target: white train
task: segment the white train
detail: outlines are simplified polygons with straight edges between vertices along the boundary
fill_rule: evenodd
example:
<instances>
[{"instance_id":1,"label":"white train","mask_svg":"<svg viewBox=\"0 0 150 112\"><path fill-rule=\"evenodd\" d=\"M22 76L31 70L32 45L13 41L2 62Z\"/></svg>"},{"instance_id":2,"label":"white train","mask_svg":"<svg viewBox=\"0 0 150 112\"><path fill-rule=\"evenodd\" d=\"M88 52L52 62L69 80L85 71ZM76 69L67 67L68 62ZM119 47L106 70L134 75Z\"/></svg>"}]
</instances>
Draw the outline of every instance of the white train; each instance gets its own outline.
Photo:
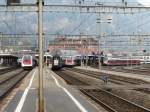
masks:
<instances>
[{"instance_id":1,"label":"white train","mask_svg":"<svg viewBox=\"0 0 150 112\"><path fill-rule=\"evenodd\" d=\"M134 59L120 58L104 58L103 63L103 65L113 66L117 66L130 65L140 65L140 60L138 59Z\"/></svg>"},{"instance_id":2,"label":"white train","mask_svg":"<svg viewBox=\"0 0 150 112\"><path fill-rule=\"evenodd\" d=\"M141 64L150 64L150 56L133 56L134 59L139 59Z\"/></svg>"},{"instance_id":3,"label":"white train","mask_svg":"<svg viewBox=\"0 0 150 112\"><path fill-rule=\"evenodd\" d=\"M65 65L68 66L74 66L75 64L75 58L73 56L69 56L65 58Z\"/></svg>"},{"instance_id":4,"label":"white train","mask_svg":"<svg viewBox=\"0 0 150 112\"><path fill-rule=\"evenodd\" d=\"M22 57L21 66L22 68L26 70L30 70L35 67L36 63L36 61L34 60L32 55L25 55Z\"/></svg>"},{"instance_id":5,"label":"white train","mask_svg":"<svg viewBox=\"0 0 150 112\"><path fill-rule=\"evenodd\" d=\"M63 58L64 62L64 65L70 67L72 67L78 65L78 63L81 63L77 61L79 60L80 62L80 58L76 56L67 56Z\"/></svg>"}]
</instances>

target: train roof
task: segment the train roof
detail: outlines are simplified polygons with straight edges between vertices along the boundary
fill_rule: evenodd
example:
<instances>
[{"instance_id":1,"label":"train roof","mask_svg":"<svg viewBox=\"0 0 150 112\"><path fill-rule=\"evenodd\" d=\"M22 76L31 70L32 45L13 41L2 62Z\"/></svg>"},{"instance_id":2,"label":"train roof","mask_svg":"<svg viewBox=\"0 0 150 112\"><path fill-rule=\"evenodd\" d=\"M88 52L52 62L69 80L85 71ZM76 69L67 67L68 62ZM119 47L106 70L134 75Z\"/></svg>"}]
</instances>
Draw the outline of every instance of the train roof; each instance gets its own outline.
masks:
<instances>
[{"instance_id":1,"label":"train roof","mask_svg":"<svg viewBox=\"0 0 150 112\"><path fill-rule=\"evenodd\" d=\"M125 58L108 58L108 60L138 60L140 59L136 59L124 57Z\"/></svg>"},{"instance_id":2,"label":"train roof","mask_svg":"<svg viewBox=\"0 0 150 112\"><path fill-rule=\"evenodd\" d=\"M3 57L7 56L14 57L18 57L18 56L13 54L7 53L0 53L0 56Z\"/></svg>"},{"instance_id":3,"label":"train roof","mask_svg":"<svg viewBox=\"0 0 150 112\"><path fill-rule=\"evenodd\" d=\"M51 55L51 54L44 54L44 56L54 57ZM35 57L38 57L40 55L36 54Z\"/></svg>"},{"instance_id":4,"label":"train roof","mask_svg":"<svg viewBox=\"0 0 150 112\"><path fill-rule=\"evenodd\" d=\"M74 56L79 55L79 52L76 50L62 50L60 51L62 56Z\"/></svg>"}]
</instances>

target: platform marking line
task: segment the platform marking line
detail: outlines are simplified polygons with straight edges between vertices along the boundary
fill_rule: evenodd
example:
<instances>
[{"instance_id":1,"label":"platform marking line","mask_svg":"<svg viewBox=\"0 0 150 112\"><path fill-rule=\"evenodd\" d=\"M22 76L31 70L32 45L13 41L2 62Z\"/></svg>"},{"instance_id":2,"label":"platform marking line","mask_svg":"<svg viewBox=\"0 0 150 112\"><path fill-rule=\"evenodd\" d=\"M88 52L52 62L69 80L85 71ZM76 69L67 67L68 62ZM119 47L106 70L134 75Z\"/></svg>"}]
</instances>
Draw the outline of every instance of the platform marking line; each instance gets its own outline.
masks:
<instances>
[{"instance_id":1,"label":"platform marking line","mask_svg":"<svg viewBox=\"0 0 150 112\"><path fill-rule=\"evenodd\" d=\"M33 80L35 76L36 70L35 70L31 78L28 86L25 90L19 102L19 103L16 108L14 112L21 112L23 106L25 101L30 88L31 88Z\"/></svg>"},{"instance_id":2,"label":"platform marking line","mask_svg":"<svg viewBox=\"0 0 150 112\"><path fill-rule=\"evenodd\" d=\"M64 90L64 91L73 101L80 110L82 112L88 112L76 98L64 87L60 85L58 81L55 77L55 76L51 74L52 77L55 81L56 85Z\"/></svg>"}]
</instances>

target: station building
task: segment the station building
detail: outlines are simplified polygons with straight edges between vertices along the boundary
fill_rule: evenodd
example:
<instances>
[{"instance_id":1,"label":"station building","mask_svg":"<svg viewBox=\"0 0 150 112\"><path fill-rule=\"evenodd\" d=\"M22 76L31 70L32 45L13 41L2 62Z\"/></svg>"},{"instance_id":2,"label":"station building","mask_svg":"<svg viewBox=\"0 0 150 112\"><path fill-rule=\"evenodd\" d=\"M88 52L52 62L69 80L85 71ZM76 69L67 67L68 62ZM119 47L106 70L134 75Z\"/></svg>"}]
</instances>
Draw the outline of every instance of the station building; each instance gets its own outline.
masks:
<instances>
[{"instance_id":1,"label":"station building","mask_svg":"<svg viewBox=\"0 0 150 112\"><path fill-rule=\"evenodd\" d=\"M58 37L56 38L52 41L49 42L49 51L51 52L55 50L76 50L81 54L91 54L95 53L96 54L98 50L98 41L93 38L80 37L72 38L68 37L70 38L64 37Z\"/></svg>"}]
</instances>

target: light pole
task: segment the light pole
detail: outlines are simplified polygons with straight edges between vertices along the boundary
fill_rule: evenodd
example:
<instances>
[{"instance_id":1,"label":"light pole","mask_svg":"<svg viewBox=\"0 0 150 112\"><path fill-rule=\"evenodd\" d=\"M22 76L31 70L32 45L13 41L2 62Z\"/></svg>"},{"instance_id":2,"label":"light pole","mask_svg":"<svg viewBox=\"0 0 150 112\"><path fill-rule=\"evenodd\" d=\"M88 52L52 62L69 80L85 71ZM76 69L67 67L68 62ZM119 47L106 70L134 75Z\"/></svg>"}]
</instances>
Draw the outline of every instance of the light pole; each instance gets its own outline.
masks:
<instances>
[{"instance_id":1,"label":"light pole","mask_svg":"<svg viewBox=\"0 0 150 112\"><path fill-rule=\"evenodd\" d=\"M99 16L97 19L98 29L99 27L98 33L99 37L98 35L98 65L99 71L101 67L100 58L100 44L101 32L101 25L100 24L101 22L100 13ZM100 30L100 34L99 32Z\"/></svg>"},{"instance_id":2,"label":"light pole","mask_svg":"<svg viewBox=\"0 0 150 112\"><path fill-rule=\"evenodd\" d=\"M89 50L89 44L90 46L88 37L87 35L86 40L86 69L88 65L88 64L89 56L88 58ZM89 28L87 28L86 31L87 33L89 30Z\"/></svg>"},{"instance_id":3,"label":"light pole","mask_svg":"<svg viewBox=\"0 0 150 112\"><path fill-rule=\"evenodd\" d=\"M0 53L2 50L2 33L0 31Z\"/></svg>"},{"instance_id":4,"label":"light pole","mask_svg":"<svg viewBox=\"0 0 150 112\"><path fill-rule=\"evenodd\" d=\"M44 112L44 101L43 86L43 7L44 3L43 0L39 0L37 1L38 9L38 30L39 38L38 36L39 44L39 70L38 68L39 72L38 70L39 76L39 89L38 91L39 99L38 106L39 104L38 112Z\"/></svg>"},{"instance_id":5,"label":"light pole","mask_svg":"<svg viewBox=\"0 0 150 112\"><path fill-rule=\"evenodd\" d=\"M86 46L85 44L86 50L86 69L88 65L88 37L86 37Z\"/></svg>"}]
</instances>

